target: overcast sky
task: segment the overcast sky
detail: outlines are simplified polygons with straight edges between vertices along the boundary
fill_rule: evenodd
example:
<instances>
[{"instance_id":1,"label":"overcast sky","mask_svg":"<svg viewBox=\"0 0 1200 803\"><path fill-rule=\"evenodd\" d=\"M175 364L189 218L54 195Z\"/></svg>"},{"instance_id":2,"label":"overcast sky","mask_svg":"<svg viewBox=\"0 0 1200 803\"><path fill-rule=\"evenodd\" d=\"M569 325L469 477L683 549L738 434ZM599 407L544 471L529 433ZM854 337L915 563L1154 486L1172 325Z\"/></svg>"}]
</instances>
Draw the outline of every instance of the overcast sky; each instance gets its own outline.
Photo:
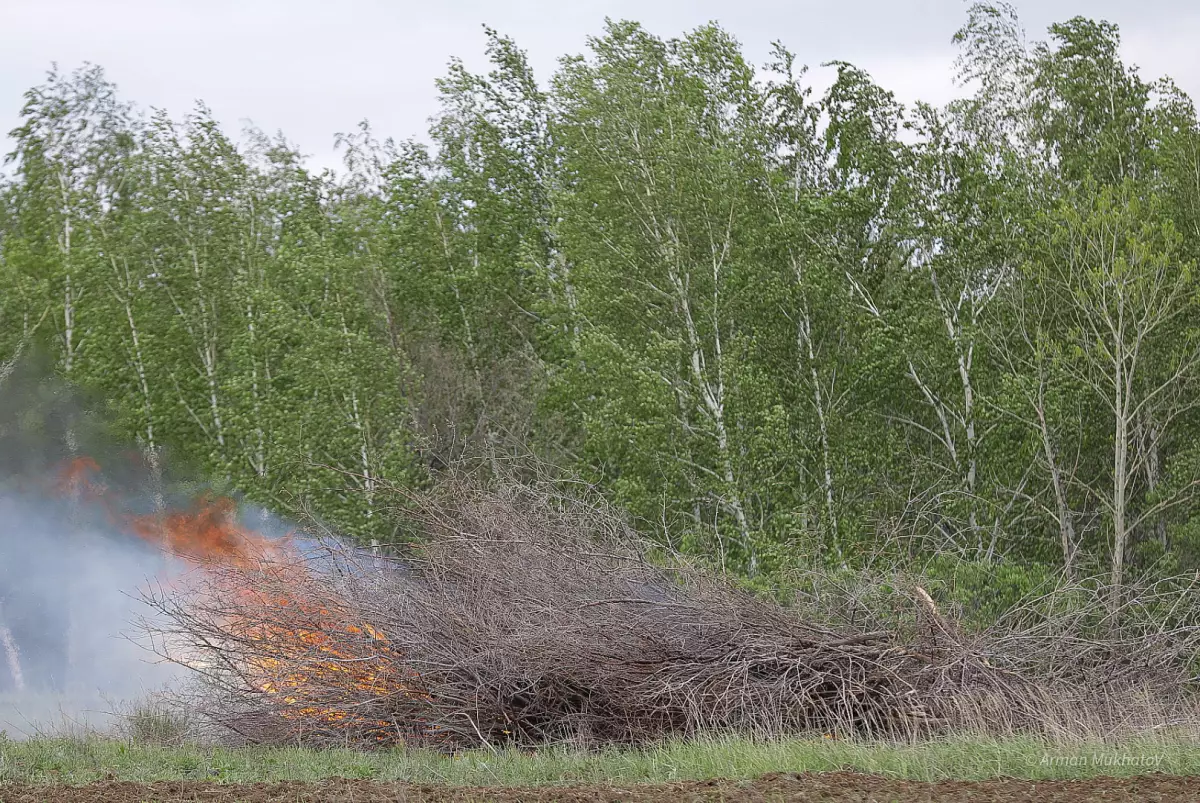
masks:
<instances>
[{"instance_id":1,"label":"overcast sky","mask_svg":"<svg viewBox=\"0 0 1200 803\"><path fill-rule=\"evenodd\" d=\"M824 87L829 78L817 65L836 58L862 66L906 103L919 98L937 103L952 97L953 34L964 21L967 4L959 0L451 0L0 0L0 132L16 126L24 90L40 82L53 61L69 71L86 62L102 65L123 96L142 107L164 107L178 118L202 98L233 134L248 120L271 134L280 130L320 167L336 165L333 135L368 117L378 134L402 138L423 134L437 109L434 82L454 55L476 69L484 68L482 23L514 38L527 53L542 83L553 72L559 56L584 50L586 37L600 32L605 17L639 20L654 34L671 37L714 19L741 41L750 60L763 63L772 40L780 39L814 70L814 83ZM1200 36L1200 5L1193 0L1026 0L1016 3L1029 39L1042 39L1048 24L1081 15L1117 22L1123 32L1123 57L1139 66L1145 79L1169 75L1193 97L1200 97L1200 61L1195 55Z\"/></svg>"}]
</instances>

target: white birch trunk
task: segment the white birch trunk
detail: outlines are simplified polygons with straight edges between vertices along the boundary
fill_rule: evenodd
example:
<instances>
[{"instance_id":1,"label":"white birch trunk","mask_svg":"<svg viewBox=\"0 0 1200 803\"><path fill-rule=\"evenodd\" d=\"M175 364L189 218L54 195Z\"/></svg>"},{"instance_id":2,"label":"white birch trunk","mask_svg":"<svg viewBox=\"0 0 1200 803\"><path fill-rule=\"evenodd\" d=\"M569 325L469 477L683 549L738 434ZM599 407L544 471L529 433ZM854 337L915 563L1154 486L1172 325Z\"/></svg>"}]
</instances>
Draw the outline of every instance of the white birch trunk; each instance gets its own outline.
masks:
<instances>
[{"instance_id":1,"label":"white birch trunk","mask_svg":"<svg viewBox=\"0 0 1200 803\"><path fill-rule=\"evenodd\" d=\"M843 556L840 543L834 497L834 479L828 430L826 405L816 365L816 358L811 336L811 320L806 306L799 311L800 319L797 326L798 344L807 357L813 400L814 409L817 415L819 435L822 453L823 485L825 500L827 523L833 548L840 562Z\"/></svg>"}]
</instances>

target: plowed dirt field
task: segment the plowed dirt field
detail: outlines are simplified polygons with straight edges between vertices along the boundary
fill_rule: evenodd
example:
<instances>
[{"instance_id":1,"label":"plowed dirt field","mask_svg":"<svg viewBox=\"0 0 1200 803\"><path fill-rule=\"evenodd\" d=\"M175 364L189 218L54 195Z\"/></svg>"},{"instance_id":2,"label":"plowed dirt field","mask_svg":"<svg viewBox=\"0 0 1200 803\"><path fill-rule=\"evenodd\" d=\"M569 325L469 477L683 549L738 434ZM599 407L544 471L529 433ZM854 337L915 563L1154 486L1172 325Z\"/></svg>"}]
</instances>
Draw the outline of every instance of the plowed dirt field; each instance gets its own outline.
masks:
<instances>
[{"instance_id":1,"label":"plowed dirt field","mask_svg":"<svg viewBox=\"0 0 1200 803\"><path fill-rule=\"evenodd\" d=\"M903 781L853 773L775 774L748 781L721 780L662 784L523 788L458 788L351 780L333 780L313 783L225 784L201 782L161 782L145 784L104 780L84 786L0 784L0 802L9 803L133 803L192 801L263 803L292 802L371 803L402 801L439 803L451 801L611 801L687 803L691 801L809 801L827 803L900 803L966 801L973 803L1036 801L1043 803L1095 801L1141 803L1160 801L1200 801L1200 777L1145 775L1132 778L1037 782L1013 780L923 782Z\"/></svg>"}]
</instances>

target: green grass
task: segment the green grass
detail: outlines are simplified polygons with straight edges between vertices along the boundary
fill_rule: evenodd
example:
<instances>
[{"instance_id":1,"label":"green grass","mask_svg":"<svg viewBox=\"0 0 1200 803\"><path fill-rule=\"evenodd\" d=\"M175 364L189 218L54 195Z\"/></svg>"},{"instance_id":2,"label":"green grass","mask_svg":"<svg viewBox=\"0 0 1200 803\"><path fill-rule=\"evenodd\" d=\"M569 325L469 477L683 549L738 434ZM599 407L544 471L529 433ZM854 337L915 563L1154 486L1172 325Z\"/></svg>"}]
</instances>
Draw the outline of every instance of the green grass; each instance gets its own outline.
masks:
<instances>
[{"instance_id":1,"label":"green grass","mask_svg":"<svg viewBox=\"0 0 1200 803\"><path fill-rule=\"evenodd\" d=\"M0 781L81 783L106 778L141 782L190 779L241 782L324 779L337 777L472 786L526 786L565 783L644 782L713 778L748 778L771 772L854 770L916 780L977 779L1000 776L1035 779L1125 776L1154 771L1182 775L1200 775L1200 744L1194 740L1146 739L1115 744L1081 743L1066 747L1029 739L961 739L904 744L803 740L757 742L740 739L712 739L667 744L651 749L587 752L558 749L535 754L474 752L452 757L421 751L361 752L348 749L161 747L108 739L74 739L0 740ZM1155 765L1114 763L1124 757L1161 756Z\"/></svg>"}]
</instances>

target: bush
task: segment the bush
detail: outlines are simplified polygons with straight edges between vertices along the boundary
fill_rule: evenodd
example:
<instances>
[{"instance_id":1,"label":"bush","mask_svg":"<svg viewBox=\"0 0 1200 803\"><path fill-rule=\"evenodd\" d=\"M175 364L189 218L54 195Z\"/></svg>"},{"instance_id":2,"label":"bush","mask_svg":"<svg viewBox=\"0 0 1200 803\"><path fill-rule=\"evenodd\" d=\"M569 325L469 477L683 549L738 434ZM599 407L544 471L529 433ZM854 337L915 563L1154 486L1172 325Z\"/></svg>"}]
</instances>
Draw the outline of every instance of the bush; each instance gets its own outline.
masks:
<instances>
[{"instance_id":1,"label":"bush","mask_svg":"<svg viewBox=\"0 0 1200 803\"><path fill-rule=\"evenodd\" d=\"M195 722L187 710L174 701L162 696L155 696L129 704L125 710L118 712L119 734L135 744L162 746L179 746L193 739L195 735Z\"/></svg>"},{"instance_id":2,"label":"bush","mask_svg":"<svg viewBox=\"0 0 1200 803\"><path fill-rule=\"evenodd\" d=\"M1001 617L1029 600L1043 596L1058 587L1062 579L1060 572L1050 567L1038 565L1022 566L1010 562L1000 563L977 561L967 561L951 556L937 556L925 565L924 574L930 593L956 613L965 627L978 632L996 623Z\"/></svg>"}]
</instances>

